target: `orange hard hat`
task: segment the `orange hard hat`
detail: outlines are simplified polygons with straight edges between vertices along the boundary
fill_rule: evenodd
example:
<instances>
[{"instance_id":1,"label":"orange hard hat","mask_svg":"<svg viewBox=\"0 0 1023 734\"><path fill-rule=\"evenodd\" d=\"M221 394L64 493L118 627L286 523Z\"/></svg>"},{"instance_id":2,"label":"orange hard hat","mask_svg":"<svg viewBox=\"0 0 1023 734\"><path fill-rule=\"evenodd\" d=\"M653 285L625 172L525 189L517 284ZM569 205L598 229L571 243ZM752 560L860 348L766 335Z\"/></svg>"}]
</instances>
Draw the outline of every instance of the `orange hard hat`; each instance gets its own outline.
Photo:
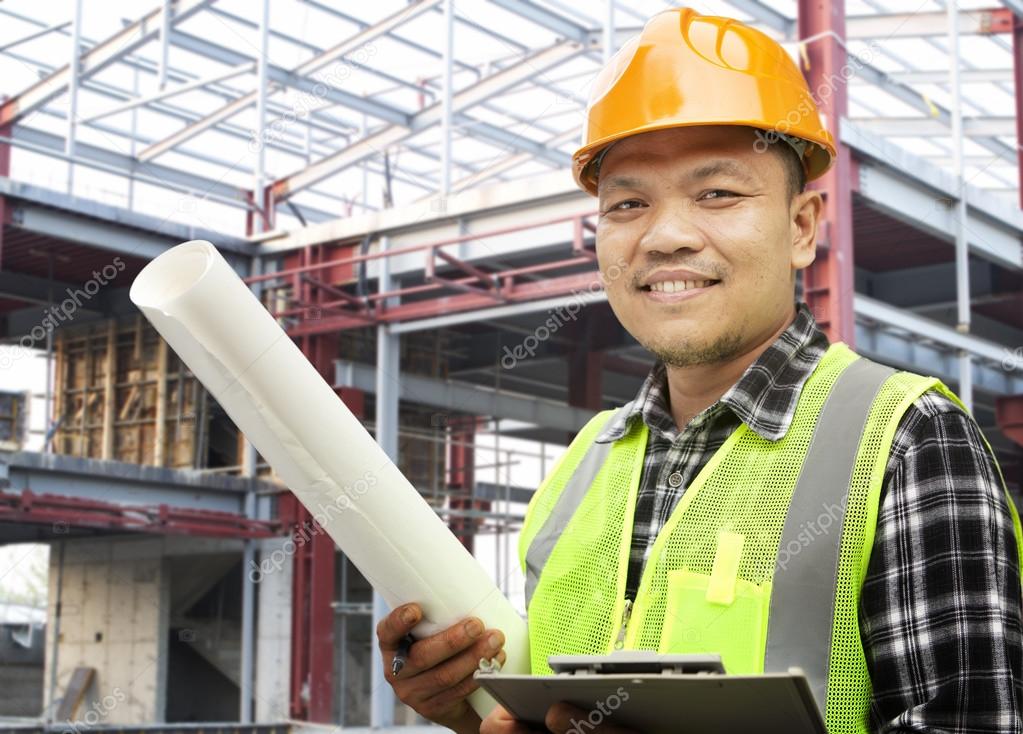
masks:
<instances>
[{"instance_id":1,"label":"orange hard hat","mask_svg":"<svg viewBox=\"0 0 1023 734\"><path fill-rule=\"evenodd\" d=\"M763 130L763 145L783 140L796 149L809 181L827 172L837 155L832 135L823 126L817 106L799 69L780 44L759 30L727 17L701 15L690 8L674 8L657 14L612 57L593 83L581 147L573 155L573 176L580 187L596 196L599 159L612 143L630 135L668 128L701 125L743 125Z\"/></svg>"}]
</instances>

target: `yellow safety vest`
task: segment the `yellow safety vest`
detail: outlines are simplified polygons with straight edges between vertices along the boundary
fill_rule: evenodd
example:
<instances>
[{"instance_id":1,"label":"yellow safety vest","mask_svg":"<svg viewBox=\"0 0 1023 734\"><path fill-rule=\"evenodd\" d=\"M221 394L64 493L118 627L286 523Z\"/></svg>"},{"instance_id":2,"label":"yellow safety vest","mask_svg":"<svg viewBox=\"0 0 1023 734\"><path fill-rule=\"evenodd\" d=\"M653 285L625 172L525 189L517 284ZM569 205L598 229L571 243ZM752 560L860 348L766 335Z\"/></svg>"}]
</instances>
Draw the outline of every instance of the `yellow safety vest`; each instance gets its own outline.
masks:
<instances>
[{"instance_id":1,"label":"yellow safety vest","mask_svg":"<svg viewBox=\"0 0 1023 734\"><path fill-rule=\"evenodd\" d=\"M520 559L526 578L532 673L551 674L546 658L555 654L605 654L615 649L648 649L668 653L720 653L728 673L783 672L794 666L804 670L831 732L867 732L871 688L858 626L858 603L872 548L884 473L895 431L907 408L932 387L963 405L939 379L888 368L856 354L840 341L831 345L804 385L787 435L770 442L742 423L692 481L658 535L647 560L633 605L624 598L635 504L647 439L647 427L639 420L616 442L601 445L593 441L615 412L602 411L582 429L531 500L520 539ZM1017 540L1021 540L1019 517L1010 499Z\"/></svg>"}]
</instances>

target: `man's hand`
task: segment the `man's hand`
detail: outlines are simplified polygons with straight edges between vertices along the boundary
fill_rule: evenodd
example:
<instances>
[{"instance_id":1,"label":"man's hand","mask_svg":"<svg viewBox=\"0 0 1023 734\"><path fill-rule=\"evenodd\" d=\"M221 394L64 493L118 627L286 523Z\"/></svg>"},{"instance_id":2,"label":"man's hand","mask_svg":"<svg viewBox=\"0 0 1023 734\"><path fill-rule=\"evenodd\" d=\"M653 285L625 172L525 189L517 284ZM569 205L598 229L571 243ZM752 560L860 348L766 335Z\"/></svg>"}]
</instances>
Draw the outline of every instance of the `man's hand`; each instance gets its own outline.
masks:
<instances>
[{"instance_id":1,"label":"man's hand","mask_svg":"<svg viewBox=\"0 0 1023 734\"><path fill-rule=\"evenodd\" d=\"M496 658L503 664L507 656L502 649L505 639L500 630L485 630L482 622L477 618L466 619L441 632L412 644L405 664L396 677L392 673L392 662L401 640L422 618L421 610L417 604L407 604L394 610L377 625L378 644L383 660L385 677L399 699L425 718L454 730L460 734L479 732L480 720L465 698L479 687L472 676L481 658Z\"/></svg>"},{"instance_id":2,"label":"man's hand","mask_svg":"<svg viewBox=\"0 0 1023 734\"><path fill-rule=\"evenodd\" d=\"M544 729L539 729L517 721L501 706L495 707L480 727L480 734L541 734L541 732L552 732L556 734L637 734L632 730L614 726L602 720L593 725L588 718L589 712L568 703L563 702L552 705L547 711L547 716L543 719Z\"/></svg>"},{"instance_id":3,"label":"man's hand","mask_svg":"<svg viewBox=\"0 0 1023 734\"><path fill-rule=\"evenodd\" d=\"M563 702L553 705L549 710L545 718L545 724L548 729L556 734L638 734L633 730L617 726L607 719L613 719L613 713L606 716L601 710L594 710L602 716L593 724L593 711L587 711Z\"/></svg>"},{"instance_id":4,"label":"man's hand","mask_svg":"<svg viewBox=\"0 0 1023 734\"><path fill-rule=\"evenodd\" d=\"M604 720L594 724L588 718L588 712L566 703L559 703L549 709L545 718L545 729L539 729L515 720L503 707L497 706L483 721L479 730L480 734L540 734L548 731L557 734L638 734L632 730L614 726Z\"/></svg>"}]
</instances>

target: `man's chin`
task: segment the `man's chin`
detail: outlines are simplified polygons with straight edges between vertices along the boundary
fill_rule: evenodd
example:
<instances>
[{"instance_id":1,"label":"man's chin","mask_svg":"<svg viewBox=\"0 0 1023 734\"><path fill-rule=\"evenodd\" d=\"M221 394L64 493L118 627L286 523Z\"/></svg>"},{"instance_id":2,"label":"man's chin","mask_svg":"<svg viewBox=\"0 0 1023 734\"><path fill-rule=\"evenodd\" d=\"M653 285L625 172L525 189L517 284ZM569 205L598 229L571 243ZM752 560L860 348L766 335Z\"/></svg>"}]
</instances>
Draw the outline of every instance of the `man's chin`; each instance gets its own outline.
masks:
<instances>
[{"instance_id":1,"label":"man's chin","mask_svg":"<svg viewBox=\"0 0 1023 734\"><path fill-rule=\"evenodd\" d=\"M691 333L673 332L677 335L658 333L657 338L649 341L637 339L645 348L666 365L674 367L686 367L726 363L735 358L741 351L741 337L737 334L724 335L716 339L694 339Z\"/></svg>"}]
</instances>

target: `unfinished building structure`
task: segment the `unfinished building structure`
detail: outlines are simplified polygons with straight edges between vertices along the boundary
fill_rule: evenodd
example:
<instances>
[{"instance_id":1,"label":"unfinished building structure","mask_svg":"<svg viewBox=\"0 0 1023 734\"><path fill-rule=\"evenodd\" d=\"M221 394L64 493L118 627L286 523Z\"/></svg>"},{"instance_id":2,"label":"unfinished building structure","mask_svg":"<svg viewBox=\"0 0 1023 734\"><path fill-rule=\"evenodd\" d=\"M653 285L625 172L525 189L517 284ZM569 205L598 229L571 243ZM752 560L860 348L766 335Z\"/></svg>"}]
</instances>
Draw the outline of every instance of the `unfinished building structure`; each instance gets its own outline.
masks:
<instances>
[{"instance_id":1,"label":"unfinished building structure","mask_svg":"<svg viewBox=\"0 0 1023 734\"><path fill-rule=\"evenodd\" d=\"M594 256L595 201L575 188L568 169L591 76L662 2L495 0L455 7L451 0L376 3L373 10L315 1L173 0L115 24L85 23L98 4L73 0L71 22L53 23L38 12L0 5L0 17L21 36L0 44L0 55L38 74L0 102L0 294L5 369L42 352L48 371L43 434L25 438L16 396L0 406L7 444L0 446L0 543L45 542L51 546L46 637L38 707L45 721L85 720L100 724L299 720L385 727L414 721L382 681L372 637L373 619L385 613L380 600L127 300L127 286L148 260L180 241L202 238L213 242L469 549L478 551L507 595L521 602L514 542L526 501L567 440L596 411L631 400L652 361L614 319L600 287ZM829 336L880 362L940 377L966 400L997 453L1011 490L1019 497L1023 476L1023 263L1019 149L1023 43L1018 0L947 9L937 1L907 15L878 0L721 0L699 8L749 20L793 48L840 148L837 165L817 183L827 203L817 260L805 274L800 291ZM951 77L946 69L962 43L964 63ZM65 181L38 180L45 163ZM919 67L920 48L936 57L933 66ZM47 42L69 50L55 63Z\"/></svg>"}]
</instances>

